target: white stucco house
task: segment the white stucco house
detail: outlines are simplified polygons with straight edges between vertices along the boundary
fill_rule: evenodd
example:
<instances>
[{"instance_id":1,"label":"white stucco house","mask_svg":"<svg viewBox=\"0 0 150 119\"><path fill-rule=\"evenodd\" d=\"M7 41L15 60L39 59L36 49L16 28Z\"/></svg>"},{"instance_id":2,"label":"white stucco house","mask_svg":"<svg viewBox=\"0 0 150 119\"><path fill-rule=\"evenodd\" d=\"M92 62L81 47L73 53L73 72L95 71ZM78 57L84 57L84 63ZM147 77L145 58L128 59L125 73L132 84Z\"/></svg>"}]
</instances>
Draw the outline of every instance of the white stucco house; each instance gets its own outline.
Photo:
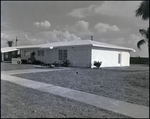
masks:
<instances>
[{"instance_id":1,"label":"white stucco house","mask_svg":"<svg viewBox=\"0 0 150 119\"><path fill-rule=\"evenodd\" d=\"M91 68L95 67L94 65L94 61L101 61L102 63L101 67L107 67L126 66L130 66L130 52L135 52L135 50L131 48L129 48L113 45L100 42L91 40L76 40L74 41L61 42L57 42L51 43L38 45L26 46L18 46L17 49L19 49L21 54L21 59L26 59L30 58L30 53L34 51L36 54L35 56L36 60L39 60L45 63L52 63L56 62L59 63L65 60L69 60L70 64L70 66L79 67L91 67Z\"/></svg>"}]
</instances>

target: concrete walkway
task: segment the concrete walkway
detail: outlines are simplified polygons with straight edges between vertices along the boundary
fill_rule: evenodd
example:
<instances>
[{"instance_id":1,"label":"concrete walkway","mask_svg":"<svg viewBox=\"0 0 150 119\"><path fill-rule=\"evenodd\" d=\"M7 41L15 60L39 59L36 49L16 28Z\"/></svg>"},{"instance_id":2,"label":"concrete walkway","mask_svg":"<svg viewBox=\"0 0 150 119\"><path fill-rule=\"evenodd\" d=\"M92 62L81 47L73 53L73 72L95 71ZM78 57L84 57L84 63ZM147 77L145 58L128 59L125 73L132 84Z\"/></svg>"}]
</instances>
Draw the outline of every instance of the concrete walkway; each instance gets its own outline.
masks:
<instances>
[{"instance_id":1,"label":"concrete walkway","mask_svg":"<svg viewBox=\"0 0 150 119\"><path fill-rule=\"evenodd\" d=\"M30 80L13 76L11 76L7 74L1 73L1 79L7 81L9 81L20 85L23 86L34 89L41 91L47 92L53 94L68 98L78 101L95 106L101 108L115 112L128 116L135 118L149 118L149 107L144 106L130 103L125 102L109 98L88 93L71 89L58 86L55 86L51 84L48 84L40 82Z\"/></svg>"},{"instance_id":2,"label":"concrete walkway","mask_svg":"<svg viewBox=\"0 0 150 119\"><path fill-rule=\"evenodd\" d=\"M61 70L71 69L69 68L59 68L61 69L52 68L42 69L38 68L36 69L30 69L16 70L6 71L2 71L0 72L6 74L10 75L17 74L30 73L44 72L54 71Z\"/></svg>"}]
</instances>

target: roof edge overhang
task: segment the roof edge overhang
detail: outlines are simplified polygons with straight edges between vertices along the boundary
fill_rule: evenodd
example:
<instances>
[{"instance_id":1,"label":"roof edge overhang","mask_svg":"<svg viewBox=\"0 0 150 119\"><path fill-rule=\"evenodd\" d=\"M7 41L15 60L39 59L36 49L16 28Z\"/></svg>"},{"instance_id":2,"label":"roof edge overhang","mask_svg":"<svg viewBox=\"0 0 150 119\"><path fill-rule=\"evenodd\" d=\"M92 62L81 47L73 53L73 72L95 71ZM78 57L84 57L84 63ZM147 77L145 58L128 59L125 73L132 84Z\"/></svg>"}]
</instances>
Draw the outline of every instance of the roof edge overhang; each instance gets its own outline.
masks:
<instances>
[{"instance_id":1,"label":"roof edge overhang","mask_svg":"<svg viewBox=\"0 0 150 119\"><path fill-rule=\"evenodd\" d=\"M137 51L131 48L119 47L110 47L98 45L93 44L92 46L96 47L109 49L122 50L131 51L135 52Z\"/></svg>"},{"instance_id":2,"label":"roof edge overhang","mask_svg":"<svg viewBox=\"0 0 150 119\"><path fill-rule=\"evenodd\" d=\"M12 49L14 50L9 50L1 51L1 53L11 52L14 51L18 51L18 49Z\"/></svg>"},{"instance_id":3,"label":"roof edge overhang","mask_svg":"<svg viewBox=\"0 0 150 119\"><path fill-rule=\"evenodd\" d=\"M51 49L64 47L76 47L80 46L78 47L83 46L93 46L90 44L86 44L82 45L70 45L58 46L44 46L39 48L50 48Z\"/></svg>"},{"instance_id":4,"label":"roof edge overhang","mask_svg":"<svg viewBox=\"0 0 150 119\"><path fill-rule=\"evenodd\" d=\"M41 47L27 47L21 48L22 47L18 48L15 49L37 49Z\"/></svg>"}]
</instances>

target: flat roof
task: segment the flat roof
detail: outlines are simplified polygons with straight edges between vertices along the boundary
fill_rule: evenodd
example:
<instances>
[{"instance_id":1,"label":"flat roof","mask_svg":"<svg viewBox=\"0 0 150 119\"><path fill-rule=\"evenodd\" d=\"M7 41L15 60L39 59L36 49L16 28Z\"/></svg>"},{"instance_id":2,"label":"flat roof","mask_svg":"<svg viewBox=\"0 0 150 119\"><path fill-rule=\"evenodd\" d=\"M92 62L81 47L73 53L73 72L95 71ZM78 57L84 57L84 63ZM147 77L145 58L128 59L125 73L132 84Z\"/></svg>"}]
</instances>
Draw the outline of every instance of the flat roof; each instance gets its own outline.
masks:
<instances>
[{"instance_id":1,"label":"flat roof","mask_svg":"<svg viewBox=\"0 0 150 119\"><path fill-rule=\"evenodd\" d=\"M114 45L109 44L96 41L88 40L75 40L73 41L61 42L57 42L45 44L41 45L41 48L48 48L52 47L50 48L54 47L52 48L58 47L73 46L74 46L89 45L97 47L108 48L115 49L128 50L136 52L135 51L134 49L120 46Z\"/></svg>"},{"instance_id":2,"label":"flat roof","mask_svg":"<svg viewBox=\"0 0 150 119\"><path fill-rule=\"evenodd\" d=\"M40 48L40 45L28 45L26 46L19 46L5 47L1 48L1 52L3 53L7 52L16 51L20 49L24 49L35 48Z\"/></svg>"},{"instance_id":3,"label":"flat roof","mask_svg":"<svg viewBox=\"0 0 150 119\"><path fill-rule=\"evenodd\" d=\"M1 48L1 52L16 51L14 50L22 49L37 48L49 48L51 49L59 47L76 46L81 46L88 45L96 47L106 48L111 49L116 49L127 50L136 52L135 51L135 50L131 48L124 47L110 44L105 43L91 40L72 40L74 41L59 42L54 42L45 44L37 45L29 45L25 46L9 47Z\"/></svg>"}]
</instances>

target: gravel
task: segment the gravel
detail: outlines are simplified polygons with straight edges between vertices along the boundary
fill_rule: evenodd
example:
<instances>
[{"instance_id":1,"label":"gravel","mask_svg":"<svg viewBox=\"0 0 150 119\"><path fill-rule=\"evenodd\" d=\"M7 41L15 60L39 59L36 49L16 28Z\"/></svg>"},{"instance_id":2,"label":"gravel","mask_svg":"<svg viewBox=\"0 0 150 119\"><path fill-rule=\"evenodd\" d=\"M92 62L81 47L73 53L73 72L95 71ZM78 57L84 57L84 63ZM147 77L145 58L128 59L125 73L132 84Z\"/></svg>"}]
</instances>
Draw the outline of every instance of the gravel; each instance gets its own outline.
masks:
<instances>
[{"instance_id":1,"label":"gravel","mask_svg":"<svg viewBox=\"0 0 150 119\"><path fill-rule=\"evenodd\" d=\"M69 88L90 93L107 97L131 103L147 106L149 106L149 67L146 65L133 65L129 67L108 68L95 69L83 68L71 68L70 70L66 70L56 71L36 73L23 74L19 74L13 75L20 77L32 80L37 81L48 83L55 85Z\"/></svg>"},{"instance_id":2,"label":"gravel","mask_svg":"<svg viewBox=\"0 0 150 119\"><path fill-rule=\"evenodd\" d=\"M1 80L1 118L131 118L127 116L126 116L116 113L106 110L102 109L89 105L76 101L66 98L47 93L24 87L21 86L13 83Z\"/></svg>"}]
</instances>

